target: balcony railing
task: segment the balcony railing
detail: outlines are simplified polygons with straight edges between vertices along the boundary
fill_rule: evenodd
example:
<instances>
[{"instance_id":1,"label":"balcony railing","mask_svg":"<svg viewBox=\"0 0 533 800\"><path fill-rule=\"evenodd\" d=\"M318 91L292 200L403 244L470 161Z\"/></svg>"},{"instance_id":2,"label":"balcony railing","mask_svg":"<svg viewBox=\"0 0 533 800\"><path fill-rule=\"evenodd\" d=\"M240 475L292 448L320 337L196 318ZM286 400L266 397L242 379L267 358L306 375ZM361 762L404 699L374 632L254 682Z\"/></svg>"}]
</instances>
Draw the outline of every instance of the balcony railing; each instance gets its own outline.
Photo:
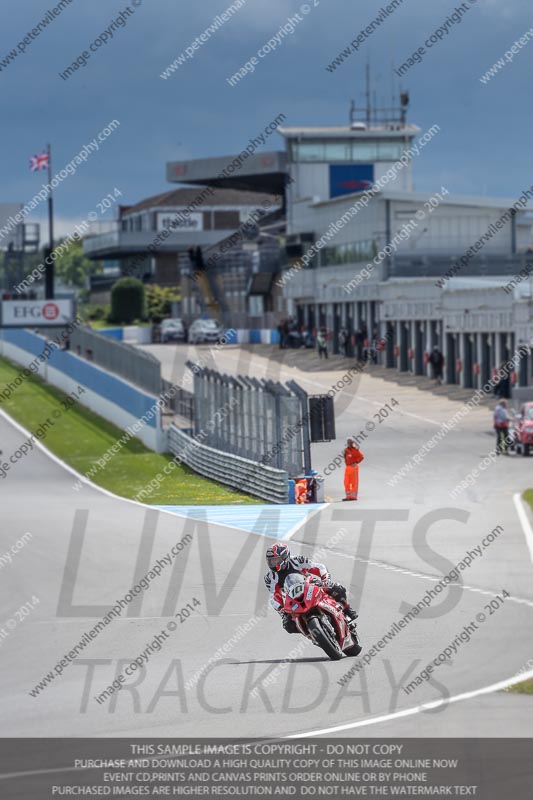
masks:
<instances>
[{"instance_id":1,"label":"balcony railing","mask_svg":"<svg viewBox=\"0 0 533 800\"><path fill-rule=\"evenodd\" d=\"M523 253L511 255L499 255L493 254L481 255L462 265L460 261L463 254L448 256L410 254L393 256L390 261L388 274L390 278L409 277L432 277L439 278L453 270L452 276L475 277L510 275L518 274L521 270L525 269L527 264L533 265L533 253Z\"/></svg>"}]
</instances>

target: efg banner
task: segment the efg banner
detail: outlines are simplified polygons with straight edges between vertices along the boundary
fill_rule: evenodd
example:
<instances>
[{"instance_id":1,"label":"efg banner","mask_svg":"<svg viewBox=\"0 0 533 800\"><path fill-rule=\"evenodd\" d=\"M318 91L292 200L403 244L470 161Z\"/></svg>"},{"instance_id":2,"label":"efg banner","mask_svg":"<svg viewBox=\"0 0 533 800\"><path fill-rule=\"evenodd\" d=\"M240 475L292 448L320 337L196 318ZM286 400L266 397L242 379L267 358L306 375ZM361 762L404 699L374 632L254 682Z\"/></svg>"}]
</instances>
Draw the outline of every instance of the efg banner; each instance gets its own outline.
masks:
<instances>
[{"instance_id":1,"label":"efg banner","mask_svg":"<svg viewBox=\"0 0 533 800\"><path fill-rule=\"evenodd\" d=\"M329 166L330 176L330 198L364 191L368 189L373 185L374 179L374 164L334 164Z\"/></svg>"},{"instance_id":2,"label":"efg banner","mask_svg":"<svg viewBox=\"0 0 533 800\"><path fill-rule=\"evenodd\" d=\"M23 300L2 300L2 315L1 322L3 326L24 327L35 327L56 325L72 321L73 315L73 305L71 300L39 300L35 301Z\"/></svg>"}]
</instances>

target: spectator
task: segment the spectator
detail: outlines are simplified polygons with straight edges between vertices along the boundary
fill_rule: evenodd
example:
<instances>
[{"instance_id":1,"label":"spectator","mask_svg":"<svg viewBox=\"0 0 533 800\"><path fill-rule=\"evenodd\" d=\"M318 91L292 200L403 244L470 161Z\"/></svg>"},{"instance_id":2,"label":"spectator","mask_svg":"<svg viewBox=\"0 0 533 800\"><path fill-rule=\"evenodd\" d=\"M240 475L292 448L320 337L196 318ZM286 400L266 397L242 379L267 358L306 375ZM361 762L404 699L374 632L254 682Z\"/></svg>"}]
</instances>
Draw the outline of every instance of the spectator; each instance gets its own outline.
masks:
<instances>
[{"instance_id":1,"label":"spectator","mask_svg":"<svg viewBox=\"0 0 533 800\"><path fill-rule=\"evenodd\" d=\"M325 327L321 327L318 332L317 337L317 345L319 357L321 358L324 356L327 360L328 358L327 336Z\"/></svg>"},{"instance_id":2,"label":"spectator","mask_svg":"<svg viewBox=\"0 0 533 800\"><path fill-rule=\"evenodd\" d=\"M501 454L508 455L509 435L509 431L510 419L507 410L507 403L505 399L501 399L494 410L493 418L494 422L494 429L496 433L496 453Z\"/></svg>"},{"instance_id":3,"label":"spectator","mask_svg":"<svg viewBox=\"0 0 533 800\"><path fill-rule=\"evenodd\" d=\"M502 399L510 399L510 389L509 366L507 362L504 362L501 366L499 372L503 376L495 383L494 390L494 395Z\"/></svg>"},{"instance_id":4,"label":"spectator","mask_svg":"<svg viewBox=\"0 0 533 800\"><path fill-rule=\"evenodd\" d=\"M289 319L284 319L281 324L281 342L282 340L281 348L283 349L289 347L290 321Z\"/></svg>"},{"instance_id":5,"label":"spectator","mask_svg":"<svg viewBox=\"0 0 533 800\"><path fill-rule=\"evenodd\" d=\"M279 335L279 349L285 349L287 342L286 343L287 331L287 323L285 319L282 319L278 325L277 328Z\"/></svg>"},{"instance_id":6,"label":"spectator","mask_svg":"<svg viewBox=\"0 0 533 800\"><path fill-rule=\"evenodd\" d=\"M431 365L432 369L432 376L438 386L442 384L444 357L442 353L436 345L435 345L431 354L430 355L428 360Z\"/></svg>"},{"instance_id":7,"label":"spectator","mask_svg":"<svg viewBox=\"0 0 533 800\"><path fill-rule=\"evenodd\" d=\"M341 354L345 357L347 356L348 342L348 335L346 329L342 328L339 333L338 337L339 349Z\"/></svg>"},{"instance_id":8,"label":"spectator","mask_svg":"<svg viewBox=\"0 0 533 800\"><path fill-rule=\"evenodd\" d=\"M365 338L364 333L361 327L356 330L355 336L356 356L358 361L363 361L363 347Z\"/></svg>"}]
</instances>

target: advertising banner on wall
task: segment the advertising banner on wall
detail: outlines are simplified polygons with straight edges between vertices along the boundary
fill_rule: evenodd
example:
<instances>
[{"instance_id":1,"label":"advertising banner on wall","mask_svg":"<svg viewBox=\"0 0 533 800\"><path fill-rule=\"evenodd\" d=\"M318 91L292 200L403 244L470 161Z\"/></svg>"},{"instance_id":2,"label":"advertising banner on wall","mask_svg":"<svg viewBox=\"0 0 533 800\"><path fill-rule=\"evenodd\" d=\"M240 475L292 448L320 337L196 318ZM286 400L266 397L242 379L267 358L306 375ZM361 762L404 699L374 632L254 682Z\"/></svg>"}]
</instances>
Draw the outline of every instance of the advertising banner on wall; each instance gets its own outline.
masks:
<instances>
[{"instance_id":1,"label":"advertising banner on wall","mask_svg":"<svg viewBox=\"0 0 533 800\"><path fill-rule=\"evenodd\" d=\"M185 216L182 211L176 211L175 213L171 212L157 212L157 231L160 232L164 230L168 230L180 232L193 231L203 231L203 213L191 213Z\"/></svg>"},{"instance_id":2,"label":"advertising banner on wall","mask_svg":"<svg viewBox=\"0 0 533 800\"><path fill-rule=\"evenodd\" d=\"M71 321L73 317L73 305L71 300L42 300L38 301L16 300L2 301L1 307L2 311L1 322L3 326L28 327L53 326Z\"/></svg>"},{"instance_id":3,"label":"advertising banner on wall","mask_svg":"<svg viewBox=\"0 0 533 800\"><path fill-rule=\"evenodd\" d=\"M330 174L330 197L332 198L367 190L374 184L374 165L370 164L335 164L329 166Z\"/></svg>"}]
</instances>

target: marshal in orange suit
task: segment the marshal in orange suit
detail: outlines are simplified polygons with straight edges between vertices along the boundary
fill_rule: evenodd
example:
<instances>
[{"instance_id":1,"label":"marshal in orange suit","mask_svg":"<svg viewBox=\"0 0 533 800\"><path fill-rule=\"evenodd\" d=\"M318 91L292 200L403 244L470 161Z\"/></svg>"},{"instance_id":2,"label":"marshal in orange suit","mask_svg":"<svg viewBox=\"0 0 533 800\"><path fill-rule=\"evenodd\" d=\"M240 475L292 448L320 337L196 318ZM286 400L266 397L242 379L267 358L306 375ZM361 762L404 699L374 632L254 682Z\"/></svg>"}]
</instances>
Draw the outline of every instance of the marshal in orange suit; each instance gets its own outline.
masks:
<instances>
[{"instance_id":1,"label":"marshal in orange suit","mask_svg":"<svg viewBox=\"0 0 533 800\"><path fill-rule=\"evenodd\" d=\"M359 464L363 461L364 457L361 451L356 447L352 438L347 438L347 446L344 451L345 467L344 479L345 495L344 501L354 501L358 499L359 471Z\"/></svg>"}]
</instances>

